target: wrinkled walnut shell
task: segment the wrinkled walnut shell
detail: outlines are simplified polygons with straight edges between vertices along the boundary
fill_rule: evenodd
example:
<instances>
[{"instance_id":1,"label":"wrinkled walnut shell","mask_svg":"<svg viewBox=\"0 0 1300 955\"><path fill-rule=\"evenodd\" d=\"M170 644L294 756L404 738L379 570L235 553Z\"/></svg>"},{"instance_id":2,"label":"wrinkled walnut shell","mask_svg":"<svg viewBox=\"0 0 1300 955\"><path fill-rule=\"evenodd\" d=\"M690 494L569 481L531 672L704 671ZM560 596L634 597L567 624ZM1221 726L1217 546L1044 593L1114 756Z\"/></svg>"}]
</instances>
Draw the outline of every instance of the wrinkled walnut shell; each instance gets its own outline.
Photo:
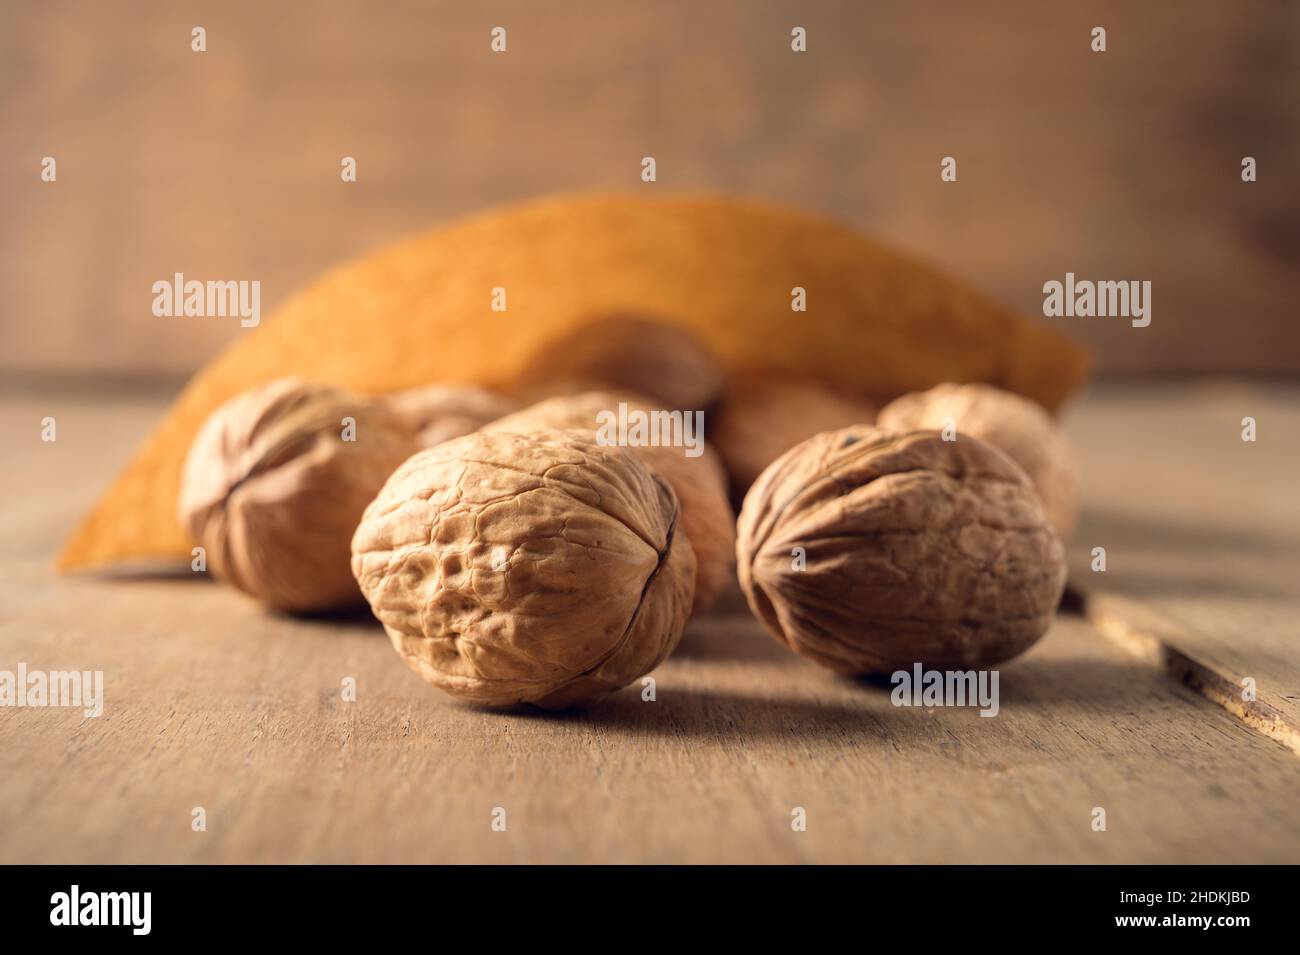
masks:
<instances>
[{"instance_id":1,"label":"wrinkled walnut shell","mask_svg":"<svg viewBox=\"0 0 1300 955\"><path fill-rule=\"evenodd\" d=\"M695 562L690 545L678 527L678 504L671 488L624 449L601 447L581 432L477 432L421 452L399 467L366 511L353 539L353 572L401 657L428 682L465 700L494 707L525 702L552 709L591 704L651 671L676 647L686 623L692 596Z\"/></svg>"},{"instance_id":2,"label":"wrinkled walnut shell","mask_svg":"<svg viewBox=\"0 0 1300 955\"><path fill-rule=\"evenodd\" d=\"M473 432L489 422L515 411L518 405L510 399L487 389L471 386L431 385L392 394L386 400L389 406L405 418L417 433L420 448L431 447L441 442Z\"/></svg>"},{"instance_id":3,"label":"wrinkled walnut shell","mask_svg":"<svg viewBox=\"0 0 1300 955\"><path fill-rule=\"evenodd\" d=\"M875 419L877 408L868 401L839 393L815 382L744 375L733 381L724 402L709 423L708 436L721 455L729 476L732 494L738 502L764 469L786 451L815 434L856 424L871 424Z\"/></svg>"},{"instance_id":4,"label":"wrinkled walnut shell","mask_svg":"<svg viewBox=\"0 0 1300 955\"><path fill-rule=\"evenodd\" d=\"M698 457L688 457L680 446L634 446L628 447L645 465L670 483L681 505L681 527L691 543L697 562L693 615L707 611L734 577L735 517L727 496L726 476L716 452L704 444ZM598 428L600 412L616 413L620 402L635 410L649 411L655 408L646 398L631 393L598 391L554 397L488 424L488 429L522 432L544 429L579 429L590 432Z\"/></svg>"},{"instance_id":5,"label":"wrinkled walnut shell","mask_svg":"<svg viewBox=\"0 0 1300 955\"><path fill-rule=\"evenodd\" d=\"M950 418L959 436L968 435L992 445L1007 454L1024 470L1037 490L1050 523L1062 539L1071 536L1077 521L1079 507L1076 471L1067 442L1047 412L1031 400L986 384L942 384L923 392L905 395L891 402L881 410L876 424L891 431L942 430Z\"/></svg>"},{"instance_id":6,"label":"wrinkled walnut shell","mask_svg":"<svg viewBox=\"0 0 1300 955\"><path fill-rule=\"evenodd\" d=\"M706 410L722 396L725 384L723 372L714 355L689 331L670 323L643 316L616 314L594 319L539 347L516 378L519 396L528 401L589 390L624 389L647 396L660 406L672 410Z\"/></svg>"},{"instance_id":7,"label":"wrinkled walnut shell","mask_svg":"<svg viewBox=\"0 0 1300 955\"><path fill-rule=\"evenodd\" d=\"M275 608L295 612L331 610L363 603L350 569L350 540L363 511L392 471L416 450L415 437L404 421L379 402L337 389L288 377L260 386L220 406L201 428L186 458L178 507L179 519L205 549L210 573ZM354 440L344 440L344 418L355 419Z\"/></svg>"},{"instance_id":8,"label":"wrinkled walnut shell","mask_svg":"<svg viewBox=\"0 0 1300 955\"><path fill-rule=\"evenodd\" d=\"M933 431L893 436L868 425L817 435L785 454L765 471L748 494L739 519L737 551L739 581L753 611L776 638L796 652L841 673L888 673L920 663L933 668L978 668L997 664L1027 649L1046 632L1063 590L1066 572L1061 543L1047 523L1031 484L1017 465L999 451L972 438L948 443ZM799 548L807 566L797 570Z\"/></svg>"}]
</instances>

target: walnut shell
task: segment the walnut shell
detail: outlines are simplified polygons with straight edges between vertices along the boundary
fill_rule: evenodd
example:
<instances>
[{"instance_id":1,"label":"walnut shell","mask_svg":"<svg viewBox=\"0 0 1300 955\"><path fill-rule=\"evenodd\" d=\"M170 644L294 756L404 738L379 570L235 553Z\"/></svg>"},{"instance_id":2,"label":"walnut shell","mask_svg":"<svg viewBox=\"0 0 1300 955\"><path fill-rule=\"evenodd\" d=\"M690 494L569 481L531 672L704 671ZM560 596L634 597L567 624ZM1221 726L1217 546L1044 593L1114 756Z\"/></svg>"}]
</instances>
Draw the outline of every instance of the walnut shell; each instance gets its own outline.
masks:
<instances>
[{"instance_id":1,"label":"walnut shell","mask_svg":"<svg viewBox=\"0 0 1300 955\"><path fill-rule=\"evenodd\" d=\"M686 622L692 597L696 560L678 525L678 503L671 488L623 448L603 447L582 432L541 431L526 435L479 431L421 452L400 466L368 508L353 538L352 572L402 658L431 684L468 701L497 706L526 702L550 709L591 704L652 670L676 647Z\"/></svg>"},{"instance_id":2,"label":"walnut shell","mask_svg":"<svg viewBox=\"0 0 1300 955\"><path fill-rule=\"evenodd\" d=\"M764 472L747 496L738 522L738 577L752 610L781 643L825 666L842 673L888 673L920 663L935 668L980 668L1004 661L1027 649L1046 632L1063 590L1066 573L1062 544L1048 525L1028 478L1006 455L975 439L947 443L935 431L894 435L869 426L856 426L815 436L783 455ZM795 548L802 548L807 565L798 570Z\"/></svg>"},{"instance_id":3,"label":"walnut shell","mask_svg":"<svg viewBox=\"0 0 1300 955\"><path fill-rule=\"evenodd\" d=\"M713 354L691 333L672 324L639 315L614 314L588 321L539 347L528 359L516 380L520 396L534 401L555 395L607 388L624 389L645 395L661 407L674 410L704 410L712 407L723 394L725 384L722 369Z\"/></svg>"},{"instance_id":4,"label":"walnut shell","mask_svg":"<svg viewBox=\"0 0 1300 955\"><path fill-rule=\"evenodd\" d=\"M870 424L875 420L877 408L868 401L839 393L812 381L771 378L767 376L743 376L733 381L722 405L710 421L708 436L720 453L729 475L733 496L739 501L764 469L787 450L815 434L856 424Z\"/></svg>"},{"instance_id":5,"label":"walnut shell","mask_svg":"<svg viewBox=\"0 0 1300 955\"><path fill-rule=\"evenodd\" d=\"M708 611L734 577L735 517L727 496L725 472L715 450L703 444L699 457L688 457L679 446L634 446L628 447L650 470L664 478L672 487L681 505L681 526L692 546L697 563L692 615ZM598 427L600 412L616 412L621 401L636 410L654 410L654 404L643 396L625 392L593 391L547 399L488 425L488 429L522 432L544 429L580 429L590 432Z\"/></svg>"},{"instance_id":6,"label":"walnut shell","mask_svg":"<svg viewBox=\"0 0 1300 955\"><path fill-rule=\"evenodd\" d=\"M392 409L403 416L416 431L421 448L431 447L443 441L470 433L491 421L515 411L519 405L513 400L490 390L473 386L432 385L396 393L387 397L387 402Z\"/></svg>"},{"instance_id":7,"label":"walnut shell","mask_svg":"<svg viewBox=\"0 0 1300 955\"><path fill-rule=\"evenodd\" d=\"M363 603L350 569L350 539L365 508L395 468L416 450L415 436L403 420L377 401L292 377L262 385L220 406L201 427L185 461L178 511L181 522L206 550L208 569L215 575L274 608L295 612L329 610ZM355 419L354 440L344 440L346 416Z\"/></svg>"},{"instance_id":8,"label":"walnut shell","mask_svg":"<svg viewBox=\"0 0 1300 955\"><path fill-rule=\"evenodd\" d=\"M1048 413L1033 401L986 384L942 384L925 391L905 395L891 402L881 410L877 423L880 427L899 432L927 429L942 430L950 417L959 435L968 435L992 445L1007 454L1025 471L1037 490L1050 523L1063 540L1071 535L1077 522L1079 508L1077 474L1069 447Z\"/></svg>"}]
</instances>

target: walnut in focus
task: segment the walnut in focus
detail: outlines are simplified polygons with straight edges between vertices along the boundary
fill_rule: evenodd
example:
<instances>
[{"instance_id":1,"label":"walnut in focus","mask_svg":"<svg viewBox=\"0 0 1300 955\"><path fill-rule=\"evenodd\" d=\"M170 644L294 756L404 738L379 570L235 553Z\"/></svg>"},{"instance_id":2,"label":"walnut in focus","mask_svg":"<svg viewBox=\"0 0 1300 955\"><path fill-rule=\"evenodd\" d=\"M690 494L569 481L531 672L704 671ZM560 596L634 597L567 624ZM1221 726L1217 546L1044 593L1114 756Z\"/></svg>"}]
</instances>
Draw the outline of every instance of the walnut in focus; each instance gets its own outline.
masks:
<instances>
[{"instance_id":1,"label":"walnut in focus","mask_svg":"<svg viewBox=\"0 0 1300 955\"><path fill-rule=\"evenodd\" d=\"M726 474L715 451L703 443L703 434L699 434L699 456L688 456L683 447L639 445L628 447L649 469L669 482L681 505L681 526L691 543L697 562L693 615L709 610L734 576L735 518L727 495ZM488 430L523 432L546 429L580 429L591 433L600 426L602 414L617 414L621 403L631 411L652 412L658 409L647 398L627 392L594 391L553 397L488 424Z\"/></svg>"},{"instance_id":2,"label":"walnut in focus","mask_svg":"<svg viewBox=\"0 0 1300 955\"><path fill-rule=\"evenodd\" d=\"M503 395L477 386L432 385L392 394L386 400L390 407L407 419L418 435L420 446L426 448L476 430L491 421L511 413L518 407L517 403Z\"/></svg>"},{"instance_id":3,"label":"walnut in focus","mask_svg":"<svg viewBox=\"0 0 1300 955\"><path fill-rule=\"evenodd\" d=\"M519 396L529 403L555 395L610 388L623 389L644 395L665 408L675 410L707 410L724 394L724 375L715 357L695 336L680 327L648 317L615 314L588 322L539 347L516 378Z\"/></svg>"},{"instance_id":4,"label":"walnut in focus","mask_svg":"<svg viewBox=\"0 0 1300 955\"><path fill-rule=\"evenodd\" d=\"M589 705L647 673L668 656L680 640L692 599L695 563L689 542L679 529L677 500L671 488L623 448L601 446L581 431L541 431L526 435L482 430L421 452L399 467L367 509L352 541L352 567L358 583L402 658L431 684L469 702L497 706L526 702L550 709Z\"/></svg>"},{"instance_id":5,"label":"walnut in focus","mask_svg":"<svg viewBox=\"0 0 1300 955\"><path fill-rule=\"evenodd\" d=\"M331 610L363 602L350 570L350 540L363 511L394 469L417 450L414 434L404 420L375 400L289 377L260 386L221 405L200 428L185 462L178 505L179 520L205 549L210 572L276 609L297 612Z\"/></svg>"},{"instance_id":6,"label":"walnut in focus","mask_svg":"<svg viewBox=\"0 0 1300 955\"><path fill-rule=\"evenodd\" d=\"M1071 535L1077 522L1079 506L1076 469L1067 442L1047 412L1033 401L986 384L942 384L925 391L905 395L882 408L877 423L880 427L899 432L926 429L942 430L951 423L957 434L980 439L1006 453L1025 471L1036 488L1051 525L1063 539Z\"/></svg>"},{"instance_id":7,"label":"walnut in focus","mask_svg":"<svg viewBox=\"0 0 1300 955\"><path fill-rule=\"evenodd\" d=\"M773 462L751 489L739 517L737 554L739 580L753 611L780 643L842 674L890 673L917 663L936 668L983 668L1007 660L1031 646L1046 632L1063 590L1066 573L1062 545L1046 521L1035 492L1021 469L1001 452L975 439L947 442L936 431L894 435L870 426L855 426L813 437Z\"/></svg>"},{"instance_id":8,"label":"walnut in focus","mask_svg":"<svg viewBox=\"0 0 1300 955\"><path fill-rule=\"evenodd\" d=\"M815 434L856 424L871 424L875 419L877 408L868 401L839 393L814 382L746 376L732 382L722 406L710 420L708 436L721 455L729 475L732 494L738 502L764 469L788 449Z\"/></svg>"}]
</instances>

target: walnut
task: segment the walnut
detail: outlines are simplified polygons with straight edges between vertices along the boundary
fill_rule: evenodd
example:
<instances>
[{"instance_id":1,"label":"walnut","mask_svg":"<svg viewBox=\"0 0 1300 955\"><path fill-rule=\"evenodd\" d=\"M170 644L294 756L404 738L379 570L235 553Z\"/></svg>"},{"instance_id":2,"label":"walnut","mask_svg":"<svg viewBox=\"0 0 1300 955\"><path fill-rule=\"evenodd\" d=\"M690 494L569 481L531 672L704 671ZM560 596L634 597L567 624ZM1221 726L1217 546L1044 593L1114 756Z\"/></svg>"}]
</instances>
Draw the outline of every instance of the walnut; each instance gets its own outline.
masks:
<instances>
[{"instance_id":1,"label":"walnut","mask_svg":"<svg viewBox=\"0 0 1300 955\"><path fill-rule=\"evenodd\" d=\"M1050 523L1061 538L1069 538L1076 524L1079 510L1076 470L1066 441L1046 411L1031 400L986 384L943 384L925 391L902 396L881 409L877 424L889 430L902 432L923 429L943 430L951 422L958 435L967 435L992 445L1005 453L1024 469L1037 490Z\"/></svg>"},{"instance_id":2,"label":"walnut","mask_svg":"<svg viewBox=\"0 0 1300 955\"><path fill-rule=\"evenodd\" d=\"M738 522L738 577L753 611L780 642L825 666L843 673L889 673L918 663L937 668L979 668L999 663L1025 650L1046 632L1063 589L1066 574L1062 545L1046 521L1034 491L1021 469L1002 453L975 439L947 442L937 432L890 434L870 426L856 426L815 436L783 455L764 472L747 496Z\"/></svg>"},{"instance_id":3,"label":"walnut","mask_svg":"<svg viewBox=\"0 0 1300 955\"><path fill-rule=\"evenodd\" d=\"M539 431L527 435L481 431L426 449L401 465L367 509L352 541L352 567L358 583L402 658L431 684L468 701L495 706L526 702L550 709L591 704L649 672L675 648L682 634L692 597L696 560L678 525L678 502L669 484L651 474L627 449L601 446L583 432Z\"/></svg>"},{"instance_id":4,"label":"walnut","mask_svg":"<svg viewBox=\"0 0 1300 955\"><path fill-rule=\"evenodd\" d=\"M375 401L340 390L289 377L260 386L221 405L200 428L185 462L178 506L179 519L205 549L208 568L215 575L274 608L295 612L329 610L363 602L350 571L350 539L361 514L391 472L416 449L414 435L404 421Z\"/></svg>"},{"instance_id":5,"label":"walnut","mask_svg":"<svg viewBox=\"0 0 1300 955\"><path fill-rule=\"evenodd\" d=\"M813 381L771 378L766 376L743 376L732 382L725 401L710 422L708 436L721 454L730 478L732 494L739 500L765 468L788 449L817 433L857 424L869 424L875 420L877 408L866 400L839 393Z\"/></svg>"},{"instance_id":6,"label":"walnut","mask_svg":"<svg viewBox=\"0 0 1300 955\"><path fill-rule=\"evenodd\" d=\"M430 385L393 394L386 399L390 407L405 417L417 432L421 448L431 447L443 441L475 431L487 423L517 410L517 403L506 397L490 390L474 386Z\"/></svg>"},{"instance_id":7,"label":"walnut","mask_svg":"<svg viewBox=\"0 0 1300 955\"><path fill-rule=\"evenodd\" d=\"M644 395L665 408L676 410L706 410L716 403L724 391L724 374L712 353L691 333L679 327L647 316L614 314L589 321L548 342L533 353L516 380L519 396L536 401L555 395L607 388L624 389Z\"/></svg>"},{"instance_id":8,"label":"walnut","mask_svg":"<svg viewBox=\"0 0 1300 955\"><path fill-rule=\"evenodd\" d=\"M641 445L628 447L651 471L669 481L681 505L681 527L691 544L697 560L693 615L707 611L734 577L735 519L727 494L725 473L716 451L704 444L702 434L699 457L688 456L682 447ZM487 425L488 429L522 432L549 428L595 430L600 426L602 413L617 414L620 403L635 411L656 411L654 403L642 396L626 392L593 391L551 398Z\"/></svg>"}]
</instances>

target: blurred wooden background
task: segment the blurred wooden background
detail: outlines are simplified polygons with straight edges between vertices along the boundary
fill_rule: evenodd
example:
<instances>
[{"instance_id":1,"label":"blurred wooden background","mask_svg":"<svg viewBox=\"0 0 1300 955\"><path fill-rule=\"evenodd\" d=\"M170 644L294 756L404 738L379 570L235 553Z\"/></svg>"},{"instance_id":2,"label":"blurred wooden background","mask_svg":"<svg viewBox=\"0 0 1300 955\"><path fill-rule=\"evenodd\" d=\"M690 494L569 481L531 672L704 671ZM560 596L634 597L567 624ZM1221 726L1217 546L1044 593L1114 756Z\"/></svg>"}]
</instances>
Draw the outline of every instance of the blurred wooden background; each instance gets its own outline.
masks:
<instances>
[{"instance_id":1,"label":"blurred wooden background","mask_svg":"<svg viewBox=\"0 0 1300 955\"><path fill-rule=\"evenodd\" d=\"M549 192L613 187L665 190L714 188L781 201L850 222L944 266L1027 312L1040 312L1042 283L1072 270L1081 277L1153 281L1153 324L1140 330L1114 319L1069 319L1066 330L1097 348L1105 372L1300 371L1300 342L1292 296L1300 275L1300 4L1262 0L1078 4L939 2L497 3L125 2L7 3L0 10L0 341L0 370L173 378L189 373L241 329L232 321L165 322L151 315L151 284L180 270L193 279L261 279L263 315L322 269L402 234L481 207ZM1243 184L1239 164L1246 154L1258 158L1259 182ZM659 183L639 182L641 156L657 157ZM958 158L958 183L939 182L942 156ZM508 53L489 52L489 30L507 27ZM342 156L358 158L359 182L340 182ZM40 182L41 157L58 159L58 183ZM808 53L790 52L790 28L807 28ZM1106 26L1109 52L1091 53L1089 33ZM191 27L206 28L208 52L190 52Z\"/></svg>"}]
</instances>

